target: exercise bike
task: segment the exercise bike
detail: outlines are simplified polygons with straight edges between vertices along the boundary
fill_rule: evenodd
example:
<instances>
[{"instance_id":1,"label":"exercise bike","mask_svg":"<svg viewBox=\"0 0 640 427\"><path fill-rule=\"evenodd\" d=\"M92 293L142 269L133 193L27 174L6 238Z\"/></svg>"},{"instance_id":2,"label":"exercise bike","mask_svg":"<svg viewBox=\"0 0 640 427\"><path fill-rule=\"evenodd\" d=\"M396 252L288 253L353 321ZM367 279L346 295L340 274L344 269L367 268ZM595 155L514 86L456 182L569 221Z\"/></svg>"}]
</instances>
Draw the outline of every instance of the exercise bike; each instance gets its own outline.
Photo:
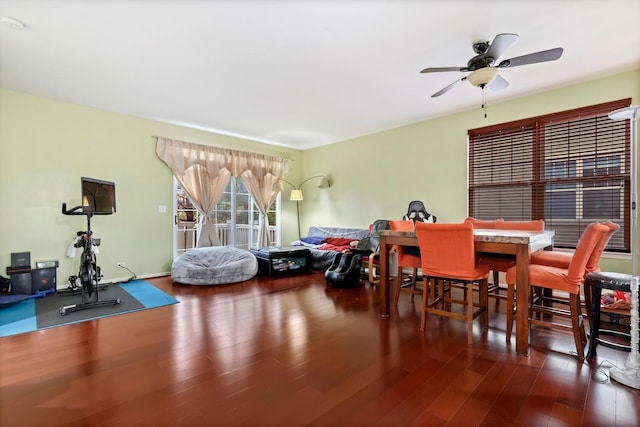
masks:
<instances>
[{"instance_id":1,"label":"exercise bike","mask_svg":"<svg viewBox=\"0 0 640 427\"><path fill-rule=\"evenodd\" d=\"M121 304L120 298L105 300L100 300L99 295L100 288L99 282L102 278L101 270L97 263L97 259L94 247L100 246L100 239L95 239L91 230L91 219L94 214L93 212L84 212L82 204L67 211L66 203L62 203L62 213L65 215L83 215L87 217L87 230L77 232L77 238L74 243L74 247L83 249L80 259L79 273L77 277L71 275L70 280L72 289L77 285L78 281L81 289L82 299L81 303L60 307L58 312L62 315L69 313L86 309Z\"/></svg>"}]
</instances>

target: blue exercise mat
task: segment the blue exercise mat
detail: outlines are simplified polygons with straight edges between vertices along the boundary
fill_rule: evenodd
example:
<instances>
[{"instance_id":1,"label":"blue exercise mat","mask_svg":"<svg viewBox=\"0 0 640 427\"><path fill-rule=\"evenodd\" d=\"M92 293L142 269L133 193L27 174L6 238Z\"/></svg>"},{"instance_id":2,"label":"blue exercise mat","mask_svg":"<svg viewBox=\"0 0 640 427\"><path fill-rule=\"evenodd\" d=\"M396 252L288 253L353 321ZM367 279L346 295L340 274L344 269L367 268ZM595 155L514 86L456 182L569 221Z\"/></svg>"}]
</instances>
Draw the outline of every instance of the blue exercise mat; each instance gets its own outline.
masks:
<instances>
[{"instance_id":1,"label":"blue exercise mat","mask_svg":"<svg viewBox=\"0 0 640 427\"><path fill-rule=\"evenodd\" d=\"M0 309L0 337L7 336L74 323L135 311L153 308L178 303L176 299L143 280L135 280L128 283L116 285L109 285L106 289L99 292L100 300L104 301L120 298L120 304L97 307L68 313L64 316L60 314L60 307L82 303L82 294L68 295L53 294L40 298L28 298Z\"/></svg>"}]
</instances>

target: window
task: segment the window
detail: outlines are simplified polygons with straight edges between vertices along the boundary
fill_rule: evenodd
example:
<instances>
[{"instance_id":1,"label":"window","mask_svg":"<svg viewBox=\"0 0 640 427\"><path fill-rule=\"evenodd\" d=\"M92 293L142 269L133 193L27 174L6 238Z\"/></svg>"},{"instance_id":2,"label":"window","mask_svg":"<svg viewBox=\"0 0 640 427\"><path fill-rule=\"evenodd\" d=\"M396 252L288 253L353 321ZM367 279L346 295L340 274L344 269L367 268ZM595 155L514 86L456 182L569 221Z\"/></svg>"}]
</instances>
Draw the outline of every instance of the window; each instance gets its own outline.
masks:
<instances>
[{"instance_id":1,"label":"window","mask_svg":"<svg viewBox=\"0 0 640 427\"><path fill-rule=\"evenodd\" d=\"M212 213L211 218L215 223L218 236L222 245L248 249L256 244L259 220L259 211L242 180L231 177L224 192ZM176 191L176 256L196 246L198 231L198 218L199 214L178 182L175 179ZM267 215L269 222L269 232L275 245L280 245L280 239L278 223L279 213L279 196L268 210Z\"/></svg>"},{"instance_id":2,"label":"window","mask_svg":"<svg viewBox=\"0 0 640 427\"><path fill-rule=\"evenodd\" d=\"M526 220L543 218L547 229L556 231L555 242L556 247L574 248L584 229L590 222L610 220L621 225L621 229L612 238L606 250L630 252L630 128L628 121L614 121L607 118L610 111L630 106L630 99L608 103L469 131L469 216L484 219Z\"/></svg>"}]
</instances>

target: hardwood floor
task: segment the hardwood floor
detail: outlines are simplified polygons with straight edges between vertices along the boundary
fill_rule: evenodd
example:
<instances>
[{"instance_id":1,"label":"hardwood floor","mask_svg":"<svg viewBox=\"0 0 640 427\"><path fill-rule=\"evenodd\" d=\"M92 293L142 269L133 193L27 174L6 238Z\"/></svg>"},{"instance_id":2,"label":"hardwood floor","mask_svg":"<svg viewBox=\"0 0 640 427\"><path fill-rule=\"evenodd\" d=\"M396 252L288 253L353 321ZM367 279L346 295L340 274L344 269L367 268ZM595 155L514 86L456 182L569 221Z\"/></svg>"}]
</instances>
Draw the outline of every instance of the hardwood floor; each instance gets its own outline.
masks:
<instances>
[{"instance_id":1,"label":"hardwood floor","mask_svg":"<svg viewBox=\"0 0 640 427\"><path fill-rule=\"evenodd\" d=\"M467 346L465 322L429 316L425 333L419 333L419 296L413 306L408 295L401 295L400 304L389 319L380 318L376 289L368 284L345 290L326 287L320 272L274 279L263 277L239 284L213 287L176 285L167 277L147 280L179 300L179 304L9 337L0 338L0 426L204 426L208 425L303 426L441 425L458 426L638 426L640 422L640 392L606 379L609 363L623 364L628 354L600 346L592 365L577 361L570 333L533 329L531 357L516 356L515 344L505 345L505 314L490 308L490 328L483 331L478 322L474 330L474 345Z\"/></svg>"}]
</instances>

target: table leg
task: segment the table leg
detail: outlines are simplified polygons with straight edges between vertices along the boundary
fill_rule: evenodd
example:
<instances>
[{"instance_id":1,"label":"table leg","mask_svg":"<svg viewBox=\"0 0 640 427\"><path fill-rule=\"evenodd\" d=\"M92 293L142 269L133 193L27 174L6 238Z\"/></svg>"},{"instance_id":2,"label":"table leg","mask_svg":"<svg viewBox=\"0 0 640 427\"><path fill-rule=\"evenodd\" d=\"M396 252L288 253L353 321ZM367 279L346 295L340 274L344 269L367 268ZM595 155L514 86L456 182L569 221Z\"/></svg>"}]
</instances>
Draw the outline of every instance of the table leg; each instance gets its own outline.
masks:
<instances>
[{"instance_id":1,"label":"table leg","mask_svg":"<svg viewBox=\"0 0 640 427\"><path fill-rule=\"evenodd\" d=\"M529 322L528 318L529 292L529 256L528 245L518 244L516 248L516 353L523 355L528 356L529 352Z\"/></svg>"},{"instance_id":2,"label":"table leg","mask_svg":"<svg viewBox=\"0 0 640 427\"><path fill-rule=\"evenodd\" d=\"M383 317L389 317L390 298L389 279L389 248L386 242L386 236L380 236L380 260L379 258L380 266L380 278L379 287L380 309L380 315Z\"/></svg>"},{"instance_id":3,"label":"table leg","mask_svg":"<svg viewBox=\"0 0 640 427\"><path fill-rule=\"evenodd\" d=\"M587 354L585 359L589 360L592 359L595 354L598 336L600 319L600 309L601 293L602 289L598 286L590 286L591 296L591 309L590 307L591 314L589 318L590 328L590 334Z\"/></svg>"}]
</instances>

